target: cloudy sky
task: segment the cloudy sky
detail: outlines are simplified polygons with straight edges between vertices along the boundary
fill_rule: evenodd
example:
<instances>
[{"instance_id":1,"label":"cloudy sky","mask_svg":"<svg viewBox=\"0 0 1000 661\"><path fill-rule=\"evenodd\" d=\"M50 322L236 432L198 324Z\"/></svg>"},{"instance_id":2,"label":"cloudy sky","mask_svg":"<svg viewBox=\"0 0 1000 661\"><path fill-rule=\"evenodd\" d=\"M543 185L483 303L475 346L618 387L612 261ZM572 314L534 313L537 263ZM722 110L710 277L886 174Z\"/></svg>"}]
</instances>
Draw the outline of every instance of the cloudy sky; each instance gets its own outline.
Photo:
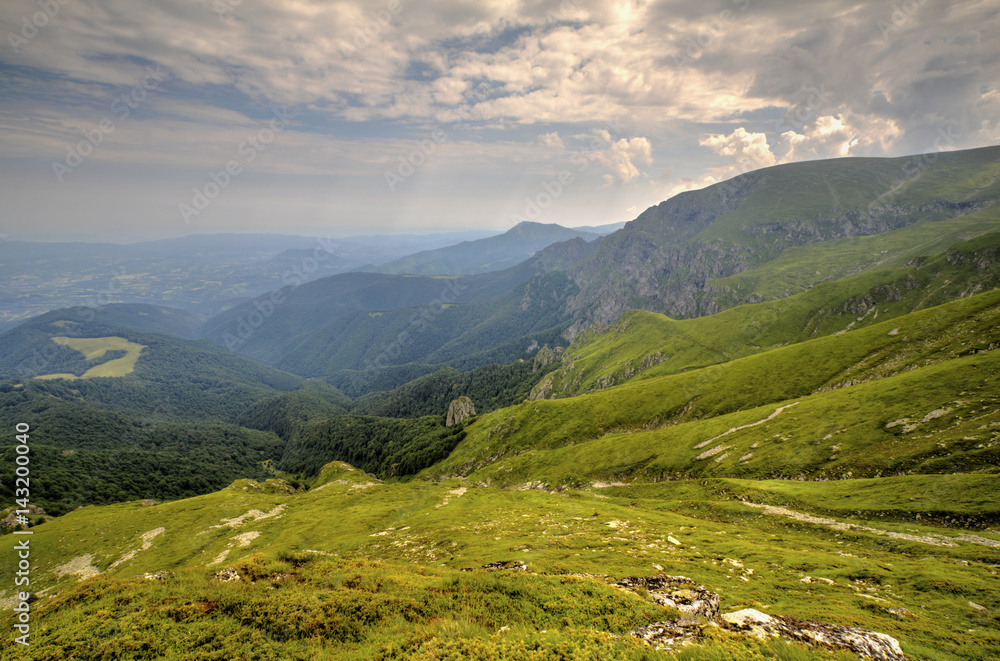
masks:
<instances>
[{"instance_id":1,"label":"cloudy sky","mask_svg":"<svg viewBox=\"0 0 1000 661\"><path fill-rule=\"evenodd\" d=\"M576 226L621 222L676 193L776 163L843 156L892 156L1000 144L1000 4L993 0L780 1L502 0L155 0L3 0L0 6L0 230L14 238L133 240L201 232L244 231L338 234L449 229L507 229L520 218Z\"/></svg>"}]
</instances>

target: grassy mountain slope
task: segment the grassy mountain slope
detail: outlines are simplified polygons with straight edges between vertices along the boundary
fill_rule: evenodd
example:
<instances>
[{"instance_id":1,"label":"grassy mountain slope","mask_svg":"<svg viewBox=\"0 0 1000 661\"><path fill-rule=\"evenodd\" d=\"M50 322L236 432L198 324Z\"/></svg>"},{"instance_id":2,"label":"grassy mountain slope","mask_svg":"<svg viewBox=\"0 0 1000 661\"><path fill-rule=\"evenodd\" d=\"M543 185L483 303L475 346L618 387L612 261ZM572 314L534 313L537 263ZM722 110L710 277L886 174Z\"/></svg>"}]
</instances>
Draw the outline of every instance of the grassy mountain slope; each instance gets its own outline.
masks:
<instances>
[{"instance_id":1,"label":"grassy mountain slope","mask_svg":"<svg viewBox=\"0 0 1000 661\"><path fill-rule=\"evenodd\" d=\"M935 257L909 258L909 263L890 270L874 270L818 285L796 295L754 305L737 306L711 316L676 321L655 313L631 310L603 334L590 330L580 334L565 353L561 368L546 378L533 392L535 398L579 394L640 378L677 373L689 369L719 363L801 341L863 327L1000 286L1000 233L993 232L953 245Z\"/></svg>"},{"instance_id":2,"label":"grassy mountain slope","mask_svg":"<svg viewBox=\"0 0 1000 661\"><path fill-rule=\"evenodd\" d=\"M655 478L682 475L857 477L902 472L964 472L989 468L1000 448L989 428L1000 400L997 322L1000 318L1000 292L989 292L856 330L803 342L700 369L646 379L569 399L532 401L480 417L465 440L446 461L432 468L432 475L474 474L478 479L509 484L537 481L561 484L638 475ZM728 432L751 424L747 431Z\"/></svg>"},{"instance_id":3,"label":"grassy mountain slope","mask_svg":"<svg viewBox=\"0 0 1000 661\"><path fill-rule=\"evenodd\" d=\"M818 283L843 278L858 272L903 267L918 259L941 254L963 243L967 244L983 234L996 233L1000 225L1000 209L991 208L966 216L933 222L921 223L878 235L862 236L825 242L818 245L790 247L774 260L732 276L711 280L708 286L715 296L728 291L733 301L762 300L785 297L808 289Z\"/></svg>"},{"instance_id":4,"label":"grassy mountain slope","mask_svg":"<svg viewBox=\"0 0 1000 661\"><path fill-rule=\"evenodd\" d=\"M581 291L568 306L568 312L581 318L577 327L613 322L624 310L636 308L665 313L673 317L690 317L714 313L733 303L707 294L710 281L727 278L776 259L790 248L888 232L919 223L948 220L993 208L1000 193L1000 147L938 154L934 161L913 169L913 157L894 159L844 159L788 164L751 172L702 190L683 193L644 212L622 230L602 240L595 254L571 269L571 276ZM822 271L815 275L817 282L824 280Z\"/></svg>"},{"instance_id":5,"label":"grassy mountain slope","mask_svg":"<svg viewBox=\"0 0 1000 661\"><path fill-rule=\"evenodd\" d=\"M708 480L558 493L496 490L459 482L383 484L343 464L328 465L308 492L289 493L287 485L242 481L218 493L150 507L135 503L83 509L34 528L32 588L46 592L32 604L33 638L24 658L49 658L44 654L110 654L120 658L175 658L226 653L226 658L520 658L650 659L671 658L636 646L624 635L631 627L668 618L672 613L635 594L609 589L606 580L653 573L655 562L669 574L687 576L720 593L723 613L747 607L801 618L857 626L895 636L911 656L939 660L988 658L1000 651L1000 635L991 614L999 605L993 586L998 553L995 533L968 534L926 524L839 518L840 529L742 503L750 491L731 481ZM761 643L718 632L683 655L683 659L770 659ZM746 502L788 505L821 499L824 483L797 483L795 500L765 486ZM532 574L460 572L495 560L523 560ZM774 659L852 658L782 644ZM913 514L948 502L925 495L923 502L898 501ZM212 576L229 566L244 580L223 583ZM994 494L983 475L963 486ZM134 576L159 571L173 572L159 581ZM11 585L10 564L0 567L5 585ZM10 610L0 621L10 633Z\"/></svg>"}]
</instances>

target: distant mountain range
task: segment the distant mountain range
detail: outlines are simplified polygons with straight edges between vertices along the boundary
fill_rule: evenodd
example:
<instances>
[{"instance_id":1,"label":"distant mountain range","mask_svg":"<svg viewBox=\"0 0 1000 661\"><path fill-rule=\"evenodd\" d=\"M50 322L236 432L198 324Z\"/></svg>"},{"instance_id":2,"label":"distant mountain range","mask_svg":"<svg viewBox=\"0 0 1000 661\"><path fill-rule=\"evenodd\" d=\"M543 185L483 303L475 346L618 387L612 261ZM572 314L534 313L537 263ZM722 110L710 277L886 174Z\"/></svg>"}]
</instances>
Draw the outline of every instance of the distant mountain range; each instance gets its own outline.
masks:
<instances>
[{"instance_id":1,"label":"distant mountain range","mask_svg":"<svg viewBox=\"0 0 1000 661\"><path fill-rule=\"evenodd\" d=\"M355 270L372 270L377 265L417 252L492 235L491 230L420 235L358 236L342 238L307 237L272 234L208 234L123 245L104 243L49 243L14 241L0 242L0 331L49 310L78 305L93 306L115 303L141 303L173 307L205 315L213 315L248 298L284 285Z\"/></svg>"},{"instance_id":2,"label":"distant mountain range","mask_svg":"<svg viewBox=\"0 0 1000 661\"><path fill-rule=\"evenodd\" d=\"M453 275L483 273L508 268L524 261L537 252L555 243L577 238L591 241L600 237L598 233L565 228L560 225L522 222L501 235L475 240L433 250L423 251L382 265L376 269L382 273L429 275Z\"/></svg>"},{"instance_id":3,"label":"distant mountain range","mask_svg":"<svg viewBox=\"0 0 1000 661\"><path fill-rule=\"evenodd\" d=\"M856 331L1000 286L1000 147L944 154L914 174L907 169L908 159L847 159L766 168L659 204L607 236L527 222L505 233L416 253L385 266L428 273L347 272L327 276L306 266L313 250L292 239L244 236L240 245L223 236L204 238L206 250L236 250L221 285L236 304L208 315L165 306L114 302L113 296L41 315L0 336L0 376L33 383L6 412L24 416L41 402L55 403L74 420L120 416L111 426L134 424L169 401L169 419L250 427L291 444L307 437L310 421L351 414L389 418L439 415L453 396L474 394L481 413L524 401L575 397L658 376L669 376L744 359L787 345ZM190 238L148 246L96 246L96 262L110 265L115 254L194 267L206 259L178 257L203 240ZM241 250L263 250L252 268L280 262L284 279L252 296L235 284L246 270L234 256ZM73 245L55 245L44 260L34 243L7 254L8 263L67 269L83 259ZM430 441L435 422L412 436L424 461L437 460L443 447ZM193 292L221 263L176 281ZM397 424L367 421L356 428L393 435ZM330 268L352 268L360 260L330 252ZM480 273L451 273L489 268L528 256L511 267ZM107 340L100 352L74 339ZM115 365L130 355L134 370L121 372ZM70 376L41 383L32 377ZM366 455L377 466L387 458ZM351 440L336 436L336 448Z\"/></svg>"},{"instance_id":4,"label":"distant mountain range","mask_svg":"<svg viewBox=\"0 0 1000 661\"><path fill-rule=\"evenodd\" d=\"M361 645L336 658L521 658L549 644L552 659L588 647L578 658L652 658L634 637L694 632L684 658L832 658L823 645L882 658L1000 659L994 569L1000 562L1000 147L916 159L842 159L771 167L665 201L608 235L526 222L501 235L397 253L416 242L312 245L281 235L193 237L141 246L2 244L4 305L83 303L35 316L0 335L0 422L11 440L0 448L0 527L31 524L31 597L1 595L0 623L12 630L18 603L31 611L32 649L50 659L86 648L107 658L228 654L227 658L320 658L333 640ZM753 638L713 614L746 605L807 648ZM717 628L668 608L693 603ZM9 478L28 469L20 447L30 445L30 489ZM0 583L14 585L16 564L0 562ZM455 648L457 634L477 643Z\"/></svg>"}]
</instances>

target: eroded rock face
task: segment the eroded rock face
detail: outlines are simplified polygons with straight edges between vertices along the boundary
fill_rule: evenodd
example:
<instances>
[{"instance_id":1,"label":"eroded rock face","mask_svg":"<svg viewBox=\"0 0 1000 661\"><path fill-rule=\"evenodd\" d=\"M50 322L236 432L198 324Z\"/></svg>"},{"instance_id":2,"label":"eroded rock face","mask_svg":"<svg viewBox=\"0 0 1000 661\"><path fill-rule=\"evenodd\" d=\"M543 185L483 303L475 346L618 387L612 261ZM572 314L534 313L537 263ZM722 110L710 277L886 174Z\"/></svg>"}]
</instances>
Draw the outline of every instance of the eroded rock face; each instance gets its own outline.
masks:
<instances>
[{"instance_id":1,"label":"eroded rock face","mask_svg":"<svg viewBox=\"0 0 1000 661\"><path fill-rule=\"evenodd\" d=\"M13 510L13 508L5 519L0 520L0 528L9 528L13 529L19 527L26 528L33 524L24 525L18 522L19 510ZM27 515L44 515L45 513L44 509L38 506L32 504L27 507Z\"/></svg>"},{"instance_id":2,"label":"eroded rock face","mask_svg":"<svg viewBox=\"0 0 1000 661\"><path fill-rule=\"evenodd\" d=\"M450 427L461 422L475 414L475 408L471 399L466 396L461 396L451 402L447 413L446 426Z\"/></svg>"},{"instance_id":3,"label":"eroded rock face","mask_svg":"<svg viewBox=\"0 0 1000 661\"><path fill-rule=\"evenodd\" d=\"M660 622L640 627L629 632L633 636L640 638L653 647L663 650L671 650L695 642L701 637L705 625L698 619L691 617L683 617L672 620Z\"/></svg>"},{"instance_id":4,"label":"eroded rock face","mask_svg":"<svg viewBox=\"0 0 1000 661\"><path fill-rule=\"evenodd\" d=\"M243 579L233 567L227 567L214 574L214 579L225 582L241 581Z\"/></svg>"},{"instance_id":5,"label":"eroded rock face","mask_svg":"<svg viewBox=\"0 0 1000 661\"><path fill-rule=\"evenodd\" d=\"M623 578L613 585L638 592L645 590L653 601L685 613L682 617L635 628L630 634L659 649L670 650L699 641L706 626L717 626L727 630L761 638L777 637L832 649L847 650L859 656L879 661L911 661L902 651L897 640L885 634L849 627L768 614L752 609L746 609L719 616L719 595L690 579L682 576L657 575L653 576Z\"/></svg>"},{"instance_id":6,"label":"eroded rock face","mask_svg":"<svg viewBox=\"0 0 1000 661\"><path fill-rule=\"evenodd\" d=\"M482 566L482 569L493 572L498 571L527 571L527 566L523 561L517 560L511 561L499 561L487 564Z\"/></svg>"},{"instance_id":7,"label":"eroded rock face","mask_svg":"<svg viewBox=\"0 0 1000 661\"><path fill-rule=\"evenodd\" d=\"M718 594L708 590L703 586L686 577L661 575L644 577L626 577L614 584L627 589L645 588L654 602L680 611L687 614L698 615L708 618L717 617L719 610L720 598Z\"/></svg>"},{"instance_id":8,"label":"eroded rock face","mask_svg":"<svg viewBox=\"0 0 1000 661\"><path fill-rule=\"evenodd\" d=\"M765 614L753 609L745 609L732 613L723 615L716 620L719 625L729 630L747 633L760 638L779 636L784 639L816 644L835 649L846 649L858 655L880 661L908 661L909 658L902 651L897 640L888 635L855 628L812 621L800 620L786 616Z\"/></svg>"}]
</instances>

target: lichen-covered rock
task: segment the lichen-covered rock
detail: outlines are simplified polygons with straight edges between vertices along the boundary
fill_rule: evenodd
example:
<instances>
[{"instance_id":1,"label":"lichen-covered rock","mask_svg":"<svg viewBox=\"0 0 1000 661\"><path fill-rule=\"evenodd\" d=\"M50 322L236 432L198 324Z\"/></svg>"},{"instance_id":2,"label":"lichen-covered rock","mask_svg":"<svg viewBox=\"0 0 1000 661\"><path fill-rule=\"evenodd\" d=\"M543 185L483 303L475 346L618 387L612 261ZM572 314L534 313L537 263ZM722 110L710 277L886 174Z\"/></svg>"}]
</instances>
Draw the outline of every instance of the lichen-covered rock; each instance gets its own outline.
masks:
<instances>
[{"instance_id":1,"label":"lichen-covered rock","mask_svg":"<svg viewBox=\"0 0 1000 661\"><path fill-rule=\"evenodd\" d=\"M536 372L548 365L562 359L564 350L561 346L551 349L546 345L539 349L534 359L532 372Z\"/></svg>"},{"instance_id":2,"label":"lichen-covered rock","mask_svg":"<svg viewBox=\"0 0 1000 661\"><path fill-rule=\"evenodd\" d=\"M461 422L475 414L475 408L471 399L466 396L461 396L451 402L447 413L446 426L450 427Z\"/></svg>"},{"instance_id":3,"label":"lichen-covered rock","mask_svg":"<svg viewBox=\"0 0 1000 661\"><path fill-rule=\"evenodd\" d=\"M885 634L849 627L762 613L754 609L746 609L720 616L716 621L720 626L729 630L747 633L760 638L779 636L784 639L822 645L834 649L846 649L858 655L880 661L910 661L902 651L897 640Z\"/></svg>"},{"instance_id":4,"label":"lichen-covered rock","mask_svg":"<svg viewBox=\"0 0 1000 661\"><path fill-rule=\"evenodd\" d=\"M695 642L702 636L704 625L700 620L687 616L679 618L655 623L637 628L629 632L632 636L640 638L648 644L658 649L665 650L672 650L678 647Z\"/></svg>"},{"instance_id":5,"label":"lichen-covered rock","mask_svg":"<svg viewBox=\"0 0 1000 661\"><path fill-rule=\"evenodd\" d=\"M233 567L227 567L214 574L214 578L219 581L228 582L240 581L243 579Z\"/></svg>"},{"instance_id":6,"label":"lichen-covered rock","mask_svg":"<svg viewBox=\"0 0 1000 661\"><path fill-rule=\"evenodd\" d=\"M511 561L499 561L483 565L482 568L492 572L499 571L526 571L527 567L523 561L517 560Z\"/></svg>"},{"instance_id":7,"label":"lichen-covered rock","mask_svg":"<svg viewBox=\"0 0 1000 661\"><path fill-rule=\"evenodd\" d=\"M9 528L13 529L19 527L25 528L33 525L30 521L26 524L20 523L18 519L19 516L24 516L23 511L25 510L12 508L9 510L3 510L10 513L0 521L0 528ZM27 507L27 516L44 515L45 513L44 508L32 504Z\"/></svg>"},{"instance_id":8,"label":"lichen-covered rock","mask_svg":"<svg viewBox=\"0 0 1000 661\"><path fill-rule=\"evenodd\" d=\"M644 577L626 577L614 584L620 587L630 589L644 588L648 593L650 598L657 603L680 611L687 614L712 618L718 615L720 600L719 595L690 579L682 576L670 576L661 575Z\"/></svg>"}]
</instances>

